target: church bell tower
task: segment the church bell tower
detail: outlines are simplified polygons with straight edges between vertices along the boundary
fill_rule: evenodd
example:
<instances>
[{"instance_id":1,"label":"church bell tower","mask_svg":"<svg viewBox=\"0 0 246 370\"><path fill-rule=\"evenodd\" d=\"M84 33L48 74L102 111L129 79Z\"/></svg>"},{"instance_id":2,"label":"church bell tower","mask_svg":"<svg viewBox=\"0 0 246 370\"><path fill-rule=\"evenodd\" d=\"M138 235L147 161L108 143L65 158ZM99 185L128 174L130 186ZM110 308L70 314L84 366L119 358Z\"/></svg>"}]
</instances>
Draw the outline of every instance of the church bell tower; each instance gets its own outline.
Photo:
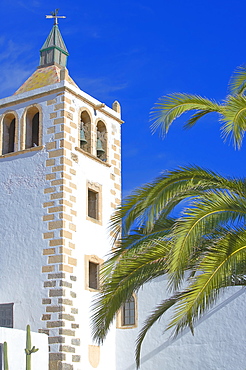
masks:
<instances>
[{"instance_id":1,"label":"church bell tower","mask_svg":"<svg viewBox=\"0 0 246 370\"><path fill-rule=\"evenodd\" d=\"M50 370L115 369L114 347L115 343L113 329L102 349L91 342L89 318L92 298L99 290L98 272L104 257L111 248L108 222L111 214L120 202L121 196L121 115L119 102L115 101L111 108L81 90L70 76L66 67L68 52L60 32L57 21L59 17L55 11L50 17L54 18L54 24L40 52L40 65L36 70L12 96L0 100L0 172L1 194L0 198L1 220L0 260L3 289L0 290L0 305L12 304L12 327L23 330L29 323L33 331L45 332L49 337L49 362Z\"/></svg>"}]
</instances>

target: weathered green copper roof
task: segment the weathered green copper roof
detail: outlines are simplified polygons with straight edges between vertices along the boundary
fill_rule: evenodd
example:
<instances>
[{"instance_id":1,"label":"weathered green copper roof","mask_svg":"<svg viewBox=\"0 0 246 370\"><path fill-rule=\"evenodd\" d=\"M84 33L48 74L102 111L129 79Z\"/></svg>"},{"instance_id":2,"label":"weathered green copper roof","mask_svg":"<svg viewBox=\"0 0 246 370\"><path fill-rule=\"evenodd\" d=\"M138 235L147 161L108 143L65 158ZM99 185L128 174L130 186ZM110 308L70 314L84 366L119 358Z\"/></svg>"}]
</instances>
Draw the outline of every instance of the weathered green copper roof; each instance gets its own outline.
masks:
<instances>
[{"instance_id":1,"label":"weathered green copper roof","mask_svg":"<svg viewBox=\"0 0 246 370\"><path fill-rule=\"evenodd\" d=\"M54 24L47 38L40 51L40 66L42 67L54 64L57 64L63 67L66 67L67 57L69 54L57 24Z\"/></svg>"}]
</instances>

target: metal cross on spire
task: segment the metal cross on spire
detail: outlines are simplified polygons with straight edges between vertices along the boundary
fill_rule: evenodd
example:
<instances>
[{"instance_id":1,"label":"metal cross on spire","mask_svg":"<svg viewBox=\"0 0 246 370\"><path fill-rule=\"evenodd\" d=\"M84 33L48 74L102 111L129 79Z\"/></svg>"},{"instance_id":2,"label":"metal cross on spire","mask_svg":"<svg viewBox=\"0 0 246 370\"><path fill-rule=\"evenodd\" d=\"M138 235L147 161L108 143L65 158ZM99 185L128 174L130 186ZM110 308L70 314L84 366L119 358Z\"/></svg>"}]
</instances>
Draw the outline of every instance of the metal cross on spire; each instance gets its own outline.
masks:
<instances>
[{"instance_id":1,"label":"metal cross on spire","mask_svg":"<svg viewBox=\"0 0 246 370\"><path fill-rule=\"evenodd\" d=\"M50 15L46 15L46 18L50 18L48 19L53 18L54 20L54 25L58 25L58 18L66 18L66 16L58 16L58 13L59 9L55 9L55 11L50 13L52 14Z\"/></svg>"}]
</instances>

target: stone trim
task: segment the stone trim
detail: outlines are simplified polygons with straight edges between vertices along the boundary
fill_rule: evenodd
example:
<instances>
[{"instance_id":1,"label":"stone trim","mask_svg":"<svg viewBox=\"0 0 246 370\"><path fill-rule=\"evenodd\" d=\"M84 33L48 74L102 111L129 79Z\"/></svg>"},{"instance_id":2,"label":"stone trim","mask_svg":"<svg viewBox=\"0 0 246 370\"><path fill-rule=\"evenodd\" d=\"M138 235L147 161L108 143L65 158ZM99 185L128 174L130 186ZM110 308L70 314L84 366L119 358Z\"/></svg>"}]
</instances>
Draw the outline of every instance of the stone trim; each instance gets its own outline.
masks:
<instances>
[{"instance_id":1,"label":"stone trim","mask_svg":"<svg viewBox=\"0 0 246 370\"><path fill-rule=\"evenodd\" d=\"M0 158L10 157L19 155L30 152L35 151L39 151L45 148L43 147L45 146L40 145L42 146L33 147L26 149L15 152L9 153L2 155L0 155Z\"/></svg>"},{"instance_id":2,"label":"stone trim","mask_svg":"<svg viewBox=\"0 0 246 370\"><path fill-rule=\"evenodd\" d=\"M102 112L107 116L114 119L115 120L121 124L125 122L119 118L111 113L104 109L105 106L98 104L93 103L88 99L79 94L74 92L73 90L66 86L65 87L65 91L66 91L77 97L80 100L86 103L92 107L94 109Z\"/></svg>"},{"instance_id":3,"label":"stone trim","mask_svg":"<svg viewBox=\"0 0 246 370\"><path fill-rule=\"evenodd\" d=\"M17 114L14 110L9 110L5 112L1 115L0 126L0 156L4 156L7 155L12 154L18 151L18 142L19 124L19 118ZM2 153L3 148L3 144L4 126L3 128L4 119L6 116L7 115L11 114L15 117L15 128L14 147L14 152L3 154Z\"/></svg>"},{"instance_id":4,"label":"stone trim","mask_svg":"<svg viewBox=\"0 0 246 370\"><path fill-rule=\"evenodd\" d=\"M94 160L100 163L101 164L105 165L103 166L112 167L110 166L112 165L107 162L105 162L101 160L97 157L90 153L89 153L78 147L75 147L75 150Z\"/></svg>"},{"instance_id":5,"label":"stone trim","mask_svg":"<svg viewBox=\"0 0 246 370\"><path fill-rule=\"evenodd\" d=\"M49 158L46 162L46 176L47 184L44 189L46 200L43 205L44 212L43 216L44 228L43 238L47 240L47 245L42 252L46 258L46 266L43 266L42 270L46 275L46 280L44 284L48 297L44 307L44 313L42 319L46 329L50 335L49 343L50 353L50 369L59 369L68 368L73 370L73 364L72 354L76 356L76 347L71 342L71 337L76 336L77 329L79 326L76 322L76 315L79 311L76 307L76 295L74 292L74 278L77 261L73 256L73 251L75 244L70 242L74 241L76 230L76 212L74 208L76 207L76 184L70 172L73 169L74 163L69 157L73 146L72 137L68 138L66 132L70 130L65 112L67 108L63 94L51 100L47 101L47 112L50 118L49 128L45 134L50 135L50 140L47 140L46 148Z\"/></svg>"},{"instance_id":6,"label":"stone trim","mask_svg":"<svg viewBox=\"0 0 246 370\"><path fill-rule=\"evenodd\" d=\"M100 346L92 345L88 345L88 357L90 365L94 368L97 368L100 362Z\"/></svg>"}]
</instances>

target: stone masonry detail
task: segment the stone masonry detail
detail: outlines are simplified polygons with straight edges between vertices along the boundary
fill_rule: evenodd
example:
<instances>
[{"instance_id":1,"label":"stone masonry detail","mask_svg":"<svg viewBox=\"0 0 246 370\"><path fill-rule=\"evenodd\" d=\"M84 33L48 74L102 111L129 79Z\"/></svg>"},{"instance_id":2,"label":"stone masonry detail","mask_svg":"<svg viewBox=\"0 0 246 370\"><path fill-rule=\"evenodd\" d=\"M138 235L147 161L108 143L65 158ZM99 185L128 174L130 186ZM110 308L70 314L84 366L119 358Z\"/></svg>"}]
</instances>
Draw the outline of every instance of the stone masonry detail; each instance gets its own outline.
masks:
<instances>
[{"instance_id":1,"label":"stone masonry detail","mask_svg":"<svg viewBox=\"0 0 246 370\"><path fill-rule=\"evenodd\" d=\"M41 270L47 276L43 286L47 289L47 294L48 298L43 300L44 312L42 319L46 326L39 331L46 332L49 336L49 352L50 370L73 370L73 359L79 362L80 358L76 353L76 348L80 342L76 335L76 330L79 326L76 322L76 316L78 312L76 305L76 295L74 287L76 283L76 270L77 261L72 255L75 248L75 244L74 240L76 231L75 220L77 214L76 209L76 198L74 194L76 187L74 180L76 172L73 168L73 162L71 159L71 152L74 139L71 133L71 129L77 127L73 120L73 114L66 108L70 102L66 97L65 93L61 93L56 99L46 101L50 112L50 125L47 129L50 139L45 146L48 152L49 158L46 162L46 167L47 171L46 178L49 182L49 186L43 190L47 197L47 202L43 203L44 213L43 220L46 225L46 230L43 234L43 238L48 240L48 248L44 249L43 253L47 258L47 263Z\"/></svg>"}]
</instances>

